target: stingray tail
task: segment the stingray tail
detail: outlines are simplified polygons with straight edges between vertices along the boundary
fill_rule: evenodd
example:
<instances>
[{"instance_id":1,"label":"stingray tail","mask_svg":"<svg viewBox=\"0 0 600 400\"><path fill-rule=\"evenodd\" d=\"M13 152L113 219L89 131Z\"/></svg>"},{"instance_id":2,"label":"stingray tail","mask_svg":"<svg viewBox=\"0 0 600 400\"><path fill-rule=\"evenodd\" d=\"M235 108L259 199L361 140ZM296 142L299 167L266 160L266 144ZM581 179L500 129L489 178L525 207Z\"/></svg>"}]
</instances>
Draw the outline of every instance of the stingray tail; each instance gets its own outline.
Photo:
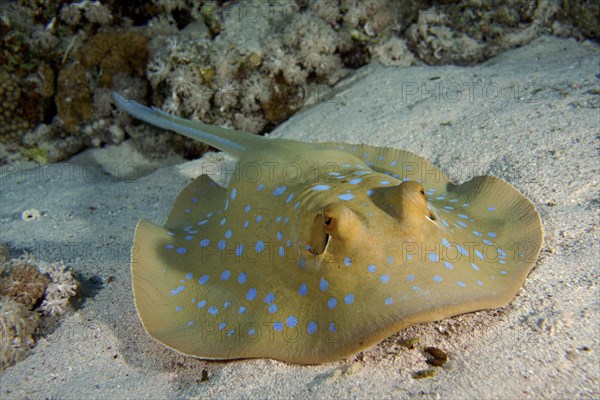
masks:
<instances>
[{"instance_id":1,"label":"stingray tail","mask_svg":"<svg viewBox=\"0 0 600 400\"><path fill-rule=\"evenodd\" d=\"M132 116L157 127L176 132L192 139L197 140L220 150L231 154L238 157L246 150L257 147L267 140L260 136L245 132L209 125L198 121L194 121L178 117L153 107L152 108L144 106L134 101L126 99L117 93L113 91L113 97L117 106L125 111Z\"/></svg>"}]
</instances>

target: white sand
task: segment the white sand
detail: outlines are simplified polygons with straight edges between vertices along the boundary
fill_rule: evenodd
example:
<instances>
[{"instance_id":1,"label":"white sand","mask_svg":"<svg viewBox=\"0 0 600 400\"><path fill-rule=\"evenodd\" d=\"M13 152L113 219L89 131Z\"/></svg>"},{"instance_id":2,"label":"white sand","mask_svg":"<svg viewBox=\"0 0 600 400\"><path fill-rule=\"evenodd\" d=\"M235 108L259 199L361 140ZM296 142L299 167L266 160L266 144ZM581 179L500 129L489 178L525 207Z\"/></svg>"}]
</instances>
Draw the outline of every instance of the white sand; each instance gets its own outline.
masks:
<instances>
[{"instance_id":1,"label":"white sand","mask_svg":"<svg viewBox=\"0 0 600 400\"><path fill-rule=\"evenodd\" d=\"M83 308L67 316L53 333L38 343L28 358L0 375L0 398L339 398L597 398L600 394L598 258L599 254L598 181L599 86L598 45L546 37L475 67L416 67L398 70L369 65L350 83L343 83L335 97L295 116L274 132L274 136L309 141L359 142L407 149L426 157L461 183L474 175L493 174L511 182L537 205L545 229L545 241L539 261L519 294L509 306L413 327L363 353L359 365L351 360L318 366L297 366L269 360L209 362L183 356L161 346L146 335L134 310L128 261L135 224L140 217L163 223L176 195L199 168L199 161L161 169L136 181L118 181L106 175L97 176L98 166L53 165L22 175L13 171L16 166L3 166L1 202L1 239L46 261L65 260L86 278L115 276L115 281L89 295ZM432 345L446 351L451 359L432 379L414 380L411 374L428 367L421 349ZM27 222L20 219L20 212L31 207L43 211L42 220ZM421 343L412 351L394 344L397 339L418 336ZM219 166L222 157L214 154L203 158ZM459 99L451 91L455 84L466 90ZM126 166L127 158L113 158L114 166ZM203 368L209 372L209 382L200 383ZM435 92L412 92L423 85Z\"/></svg>"}]
</instances>

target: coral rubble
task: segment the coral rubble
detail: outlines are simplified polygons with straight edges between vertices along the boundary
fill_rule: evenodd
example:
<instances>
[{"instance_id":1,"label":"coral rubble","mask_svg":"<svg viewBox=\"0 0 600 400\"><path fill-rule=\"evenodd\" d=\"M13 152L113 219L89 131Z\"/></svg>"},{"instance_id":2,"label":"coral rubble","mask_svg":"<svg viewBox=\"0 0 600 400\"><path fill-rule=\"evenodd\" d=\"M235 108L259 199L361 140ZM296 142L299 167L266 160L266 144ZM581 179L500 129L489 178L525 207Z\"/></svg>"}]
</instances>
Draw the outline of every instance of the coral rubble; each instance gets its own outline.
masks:
<instances>
[{"instance_id":1,"label":"coral rubble","mask_svg":"<svg viewBox=\"0 0 600 400\"><path fill-rule=\"evenodd\" d=\"M29 350L35 343L33 334L37 331L42 317L55 317L64 313L69 308L69 300L76 295L79 285L72 272L61 262L51 264L47 266L27 255L23 257L3 262L0 286L0 372L24 358ZM6 253L8 253L7 246L3 245Z\"/></svg>"},{"instance_id":2,"label":"coral rubble","mask_svg":"<svg viewBox=\"0 0 600 400\"><path fill-rule=\"evenodd\" d=\"M33 334L39 324L39 313L36 311L32 311L23 305L8 297L0 297L0 372L25 358L26 354L34 344Z\"/></svg>"}]
</instances>

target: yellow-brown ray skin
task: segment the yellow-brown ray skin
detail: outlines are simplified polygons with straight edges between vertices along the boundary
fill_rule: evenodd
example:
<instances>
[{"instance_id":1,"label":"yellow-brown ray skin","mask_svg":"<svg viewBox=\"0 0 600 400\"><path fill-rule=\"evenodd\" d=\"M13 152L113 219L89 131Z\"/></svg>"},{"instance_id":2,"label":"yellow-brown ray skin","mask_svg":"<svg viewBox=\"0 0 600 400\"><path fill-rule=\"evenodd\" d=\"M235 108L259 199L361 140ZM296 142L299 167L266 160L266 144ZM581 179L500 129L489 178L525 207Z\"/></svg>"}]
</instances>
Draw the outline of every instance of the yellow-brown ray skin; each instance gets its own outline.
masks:
<instances>
[{"instance_id":1,"label":"yellow-brown ray skin","mask_svg":"<svg viewBox=\"0 0 600 400\"><path fill-rule=\"evenodd\" d=\"M361 145L300 143L287 140L273 140L273 144L243 155L239 161L237 178L232 180L227 190L220 188L205 177L199 177L180 194L164 228L142 220L136 230L132 260L133 285L137 310L148 333L163 344L183 353L209 359L252 358L273 358L295 363L310 364L328 362L349 356L410 325L481 309L503 306L514 297L536 260L542 240L541 222L533 204L506 182L494 177L479 177L457 186L449 182L441 172L425 160L409 152ZM317 256L304 249L315 229L305 229L328 206L340 203L351 212L346 229L332 234L327 250ZM402 214L400 205L386 196L405 179L421 182L429 198L429 207L422 216L413 210ZM466 244L489 239L507 254L512 244L525 246L527 254L521 255L519 249L504 259L477 260L472 247ZM425 251L443 246L442 238L470 249L469 256L452 263L453 269L444 268L443 252L435 263ZM290 179L282 168L271 170L275 162L282 166L297 165L301 171L298 179ZM257 164L262 168L261 180L250 179L243 168ZM224 250L201 248L197 243L208 238L213 247L221 240L227 241ZM257 258L256 243L260 239L274 256ZM277 253L281 247L288 256L288 239L299 249L295 257L280 257ZM246 256L235 258L234 240L245 245ZM420 252L408 260L406 245L416 245ZM261 330L260 340L254 340L248 333L249 329ZM250 301L245 298L250 288L257 289L256 299ZM296 327L288 327L285 320L291 316L296 318ZM316 322L318 327L314 334L307 333L310 322ZM299 295L302 284L307 286L308 296ZM275 300L269 304L263 299L272 292ZM219 308L216 316L207 312L210 306ZM241 273L247 274L243 284L236 281ZM347 294L355 295L352 303L345 304ZM210 278L203 285L197 281L206 274ZM278 321L285 327L279 332L273 328ZM322 278L328 281L326 290L320 290ZM331 309L327 303L334 297L338 303ZM231 272L227 280L220 279L224 271ZM277 312L269 313L269 306L277 304ZM196 306L203 299L208 302L202 309ZM284 186L285 190L276 196L272 193ZM428 218L430 211L438 216L433 221ZM176 253L181 246L186 249L185 254ZM244 314L238 313L239 307L247 307ZM377 266L376 272L370 272L369 265ZM185 289L173 295L180 284ZM320 186L328 186L328 190L314 190ZM349 182L361 178L360 185ZM349 190L354 198L346 201ZM231 336L226 336L230 329L236 330ZM489 236L474 236L473 231ZM337 331L329 330L332 321ZM225 321L226 329L217 329ZM477 263L478 272L470 263Z\"/></svg>"}]
</instances>

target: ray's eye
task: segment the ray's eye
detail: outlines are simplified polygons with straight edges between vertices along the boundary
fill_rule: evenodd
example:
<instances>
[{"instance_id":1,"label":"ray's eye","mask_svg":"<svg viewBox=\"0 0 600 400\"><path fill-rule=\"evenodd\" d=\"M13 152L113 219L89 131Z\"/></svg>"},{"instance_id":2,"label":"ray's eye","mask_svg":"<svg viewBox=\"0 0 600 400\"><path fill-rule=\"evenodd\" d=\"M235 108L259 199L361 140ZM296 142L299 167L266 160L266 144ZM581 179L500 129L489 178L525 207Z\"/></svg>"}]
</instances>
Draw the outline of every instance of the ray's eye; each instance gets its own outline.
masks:
<instances>
[{"instance_id":1,"label":"ray's eye","mask_svg":"<svg viewBox=\"0 0 600 400\"><path fill-rule=\"evenodd\" d=\"M326 211L322 216L323 226L325 232L329 233L329 234L333 232L335 228L336 220L332 217L327 215Z\"/></svg>"},{"instance_id":2,"label":"ray's eye","mask_svg":"<svg viewBox=\"0 0 600 400\"><path fill-rule=\"evenodd\" d=\"M327 218L322 214L318 214L313 221L312 226L310 232L309 244L310 246L308 250L311 253L315 255L321 255L325 250L329 241L330 236L327 232L328 228L333 224L333 218Z\"/></svg>"},{"instance_id":3,"label":"ray's eye","mask_svg":"<svg viewBox=\"0 0 600 400\"><path fill-rule=\"evenodd\" d=\"M421 189L420 192L420 194L425 195L425 193L424 189Z\"/></svg>"},{"instance_id":4,"label":"ray's eye","mask_svg":"<svg viewBox=\"0 0 600 400\"><path fill-rule=\"evenodd\" d=\"M316 214L313 218L310 230L308 242L310 246L310 252L315 255L321 255L326 251L331 240L335 240L346 241L352 238L361 223L360 221L351 209L340 203L331 203L324 207L322 211Z\"/></svg>"}]
</instances>

